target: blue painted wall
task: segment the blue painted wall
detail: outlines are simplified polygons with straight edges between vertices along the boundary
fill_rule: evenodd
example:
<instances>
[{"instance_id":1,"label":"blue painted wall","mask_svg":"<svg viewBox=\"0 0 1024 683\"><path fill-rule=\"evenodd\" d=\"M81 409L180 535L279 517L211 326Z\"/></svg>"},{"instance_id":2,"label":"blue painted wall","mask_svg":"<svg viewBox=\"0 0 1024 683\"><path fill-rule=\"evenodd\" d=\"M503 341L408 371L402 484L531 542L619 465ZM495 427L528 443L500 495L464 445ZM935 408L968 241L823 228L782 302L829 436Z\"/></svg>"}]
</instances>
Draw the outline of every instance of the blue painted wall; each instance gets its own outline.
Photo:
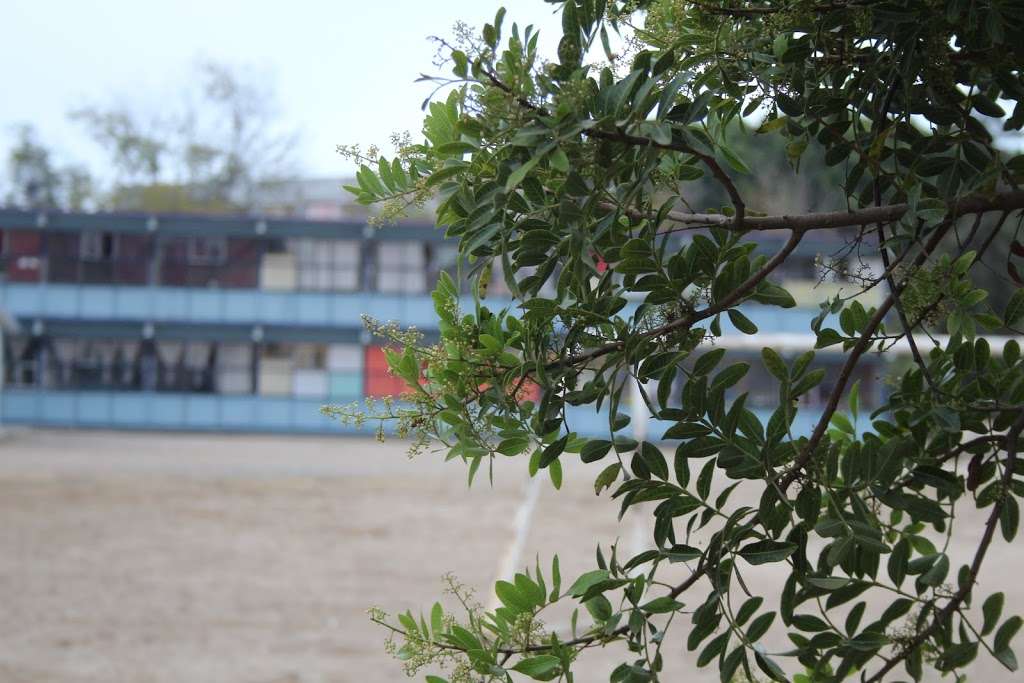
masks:
<instances>
[{"instance_id":1,"label":"blue painted wall","mask_svg":"<svg viewBox=\"0 0 1024 683\"><path fill-rule=\"evenodd\" d=\"M55 284L51 283L0 283L0 309L17 318L110 322L206 324L238 324L330 327L362 330L361 315L366 313L380 320L389 320L426 330L436 330L437 318L429 295L397 295L374 293L279 292L253 289L224 289ZM740 307L761 330L775 332L806 332L815 311L797 308L789 309L749 304ZM487 300L488 307L496 309L509 305L508 300ZM723 332L734 332L727 319L723 319ZM463 309L472 310L472 299L463 300ZM628 315L635 306L629 305L620 315Z\"/></svg>"},{"instance_id":2,"label":"blue painted wall","mask_svg":"<svg viewBox=\"0 0 1024 683\"><path fill-rule=\"evenodd\" d=\"M359 434L372 435L376 425L372 424L360 430L323 416L319 411L324 401L309 399L265 397L245 395L218 395L85 391L56 391L8 388L3 391L0 401L5 422L12 424L69 428L100 428L177 431L256 432L327 434ZM584 407L569 408L569 424L573 430L585 436L598 437L607 435L607 415ZM794 435L809 435L818 416L815 411L805 411L798 416L793 429ZM668 425L652 422L649 428L649 440L658 440ZM352 397L333 401L340 404L360 399ZM770 411L755 411L766 422Z\"/></svg>"}]
</instances>

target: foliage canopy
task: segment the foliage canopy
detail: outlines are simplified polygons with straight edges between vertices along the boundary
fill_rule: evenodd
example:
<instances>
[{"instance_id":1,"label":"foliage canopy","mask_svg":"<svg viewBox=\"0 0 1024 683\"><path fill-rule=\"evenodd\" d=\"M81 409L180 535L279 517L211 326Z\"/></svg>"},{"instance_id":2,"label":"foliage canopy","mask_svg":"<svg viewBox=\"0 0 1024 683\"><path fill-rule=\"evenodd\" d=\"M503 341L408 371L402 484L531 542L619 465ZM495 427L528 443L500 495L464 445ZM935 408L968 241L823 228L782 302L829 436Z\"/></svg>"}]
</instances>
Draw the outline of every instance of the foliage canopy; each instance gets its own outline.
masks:
<instances>
[{"instance_id":1,"label":"foliage canopy","mask_svg":"<svg viewBox=\"0 0 1024 683\"><path fill-rule=\"evenodd\" d=\"M520 457L559 486L565 457L597 464L595 487L626 509L653 501L652 548L633 557L598 552L597 568L563 585L556 559L494 587L502 606L488 613L469 605L463 617L435 607L429 618L374 616L398 634L398 653L410 666L441 665L451 680L573 680L573 663L594 644L622 643L622 664L609 673L613 682L659 680L663 647L693 651L697 666L716 666L723 681L762 676L781 681L883 680L903 673L919 680L927 669L958 673L981 652L1016 670L1010 642L1022 619L1003 614L1003 595L981 595L978 580L995 537L1015 538L1024 483L1017 453L1024 422L1024 362L1016 339L994 350L983 332L1020 333L1024 299L1018 267L1024 157L1004 155L995 144L1024 125L1023 7L998 0L569 0L556 3L564 31L550 62L541 57L534 27L513 24L502 9L478 36L466 30L441 48L451 69L428 104L422 144L404 145L394 160L367 158L351 191L389 216L431 198L478 286L472 304L462 311L455 281L443 275L434 296L441 335L436 345L387 328L404 347L389 354L391 368L408 382L409 393L379 414L468 463L470 476L497 457ZM766 347L760 359L778 386L778 407L763 422L733 388L750 367L714 344L727 323L743 334L757 334L748 306L793 307L794 299L773 277L809 234L842 233L851 251L877 258L881 266L857 277L858 289L883 289L879 305L866 307L851 293L825 300L809 324L818 349L841 344L843 363L809 434L794 433L801 398L825 377L811 350L789 359ZM817 146L838 180L829 187L840 212L771 215L772 206L748 206L735 177L757 173L737 152L751 135L780 136L790 165ZM911 353L881 407L864 416L852 376L860 362L906 344ZM637 383L674 456L630 437L622 402ZM556 602L579 603L588 615L567 634L544 629L539 614ZM784 562L787 577L773 596L748 596L744 576ZM585 405L608 415L606 438L580 438L568 412ZM482 290L499 267L516 306L492 311ZM997 310L974 279L989 268L1014 292ZM694 186L712 181L727 200L725 207L694 206ZM976 539L976 552L959 568L946 552L952 536ZM967 506L984 509L985 525L965 528L955 513ZM771 652L762 644L771 631L788 634L792 649ZM760 253L765 234L784 235L775 254ZM523 400L524 389L537 385L539 400ZM712 479L729 485L713 497Z\"/></svg>"}]
</instances>

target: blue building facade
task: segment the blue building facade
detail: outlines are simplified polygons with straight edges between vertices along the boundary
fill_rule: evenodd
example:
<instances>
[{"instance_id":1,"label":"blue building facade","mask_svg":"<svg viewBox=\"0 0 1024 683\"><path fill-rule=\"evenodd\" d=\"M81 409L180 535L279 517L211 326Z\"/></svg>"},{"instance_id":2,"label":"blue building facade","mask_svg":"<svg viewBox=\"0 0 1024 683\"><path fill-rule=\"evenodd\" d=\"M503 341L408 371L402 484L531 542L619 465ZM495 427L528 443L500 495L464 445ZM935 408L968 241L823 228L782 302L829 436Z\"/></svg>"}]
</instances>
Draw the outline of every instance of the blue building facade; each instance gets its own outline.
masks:
<instances>
[{"instance_id":1,"label":"blue building facade","mask_svg":"<svg viewBox=\"0 0 1024 683\"><path fill-rule=\"evenodd\" d=\"M340 433L351 430L321 415L320 406L398 393L402 386L386 372L379 343L364 332L362 314L418 328L430 337L437 327L429 294L441 269L455 273L456 248L438 229L426 224L375 228L358 221L318 221L239 217L62 213L0 210L0 310L17 322L18 331L5 339L0 416L7 423L38 426L308 433ZM743 310L764 333L804 333L823 293L815 290L794 310L750 305ZM838 248L838 242L807 246L782 275L786 285L797 292L809 291L816 278L815 257ZM755 364L745 388L766 411L774 407L774 386ZM580 431L600 432L603 420L581 412L576 418ZM507 304L498 274L488 296L492 306ZM879 381L867 371L861 396L872 396Z\"/></svg>"}]
</instances>

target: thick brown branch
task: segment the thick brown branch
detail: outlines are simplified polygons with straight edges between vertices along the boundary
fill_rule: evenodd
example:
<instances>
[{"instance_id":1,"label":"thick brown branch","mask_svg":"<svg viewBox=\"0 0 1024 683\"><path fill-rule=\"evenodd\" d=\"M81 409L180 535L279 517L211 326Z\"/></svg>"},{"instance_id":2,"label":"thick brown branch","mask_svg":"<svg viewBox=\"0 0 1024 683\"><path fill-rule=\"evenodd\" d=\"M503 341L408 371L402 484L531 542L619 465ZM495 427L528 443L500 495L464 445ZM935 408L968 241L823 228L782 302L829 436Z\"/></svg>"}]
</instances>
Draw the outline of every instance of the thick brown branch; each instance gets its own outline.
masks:
<instances>
[{"instance_id":1,"label":"thick brown branch","mask_svg":"<svg viewBox=\"0 0 1024 683\"><path fill-rule=\"evenodd\" d=\"M874 223L889 223L899 220L908 210L908 205L903 203L877 207L869 207L857 210L801 214L795 215L747 216L741 229L752 231L793 230L803 232L817 230L870 225ZM978 194L964 197L951 207L947 217L954 218L997 210L1006 211L1024 209L1024 190L1012 190L997 193L991 196ZM668 213L666 221L696 228L713 227L731 228L733 219L722 214L707 214L673 211Z\"/></svg>"}]
</instances>

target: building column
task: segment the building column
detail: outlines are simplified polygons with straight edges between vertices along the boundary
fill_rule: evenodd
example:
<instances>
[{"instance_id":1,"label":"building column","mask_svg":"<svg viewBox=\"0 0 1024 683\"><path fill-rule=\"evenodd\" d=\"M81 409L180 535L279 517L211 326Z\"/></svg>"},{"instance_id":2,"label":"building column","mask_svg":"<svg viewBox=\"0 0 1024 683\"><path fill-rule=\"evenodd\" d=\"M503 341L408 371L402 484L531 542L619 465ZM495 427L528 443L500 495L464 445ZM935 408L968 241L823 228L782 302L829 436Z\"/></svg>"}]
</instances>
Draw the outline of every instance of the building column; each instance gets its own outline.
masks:
<instances>
[{"instance_id":1,"label":"building column","mask_svg":"<svg viewBox=\"0 0 1024 683\"><path fill-rule=\"evenodd\" d=\"M153 235L149 242L147 272L147 284L150 286L158 286L160 279L160 264L162 253L162 238L158 235Z\"/></svg>"},{"instance_id":2,"label":"building column","mask_svg":"<svg viewBox=\"0 0 1024 683\"><path fill-rule=\"evenodd\" d=\"M360 274L359 291L366 292L373 291L377 273L376 271L377 265L376 241L372 239L373 229L370 225L365 227L363 237L359 244L360 252Z\"/></svg>"}]
</instances>

